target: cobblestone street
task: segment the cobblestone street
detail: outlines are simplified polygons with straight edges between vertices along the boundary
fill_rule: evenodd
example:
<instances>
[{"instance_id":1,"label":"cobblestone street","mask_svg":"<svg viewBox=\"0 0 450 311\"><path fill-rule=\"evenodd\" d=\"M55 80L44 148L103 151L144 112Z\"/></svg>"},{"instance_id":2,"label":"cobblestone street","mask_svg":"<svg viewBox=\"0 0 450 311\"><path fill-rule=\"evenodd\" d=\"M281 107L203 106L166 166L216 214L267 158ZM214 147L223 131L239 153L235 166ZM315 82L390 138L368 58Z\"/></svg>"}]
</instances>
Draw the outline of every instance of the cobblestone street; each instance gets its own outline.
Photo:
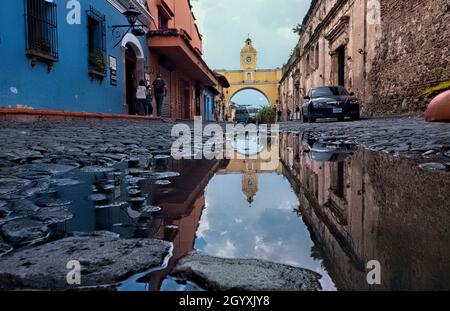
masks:
<instances>
[{"instance_id":1,"label":"cobblestone street","mask_svg":"<svg viewBox=\"0 0 450 311\"><path fill-rule=\"evenodd\" d=\"M48 163L83 166L98 165L113 165L134 156L145 156L163 154L170 154L172 123L137 121L88 121L77 120L73 121L40 121L32 123L21 123L4 121L0 122L0 134L2 153L0 157L1 175L7 175L11 173L19 174L21 165L36 163ZM450 161L450 124L442 123L427 123L420 118L393 118L371 119L354 122L325 122L313 124L307 124L299 122L288 122L279 124L281 131L308 133L310 137L326 142L330 141L354 144L369 149L403 156Z\"/></svg>"},{"instance_id":2,"label":"cobblestone street","mask_svg":"<svg viewBox=\"0 0 450 311\"><path fill-rule=\"evenodd\" d=\"M148 158L159 155L169 155L173 139L170 135L173 123L137 121L76 121L41 121L30 123L23 123L4 121L0 122L0 136L2 153L0 155L0 195L3 199L14 198L23 186L27 186L31 181L61 173L73 167L108 167L137 157ZM326 122L314 124L307 124L299 122L280 123L280 131L307 134L308 139L326 143L355 145L359 147L403 157L416 158L421 162L436 162L448 167L450 160L450 124L429 124L418 118L386 118L365 120L354 122Z\"/></svg>"},{"instance_id":3,"label":"cobblestone street","mask_svg":"<svg viewBox=\"0 0 450 311\"><path fill-rule=\"evenodd\" d=\"M5 173L5 168L13 167L19 164L34 163L42 163L75 164L84 166L95 165L112 165L135 156L145 156L161 154L170 154L171 140L170 136L171 124L161 122L131 121L84 121L78 120L76 121L42 121L31 123L0 122L0 131L2 151L0 165Z\"/></svg>"},{"instance_id":4,"label":"cobblestone street","mask_svg":"<svg viewBox=\"0 0 450 311\"><path fill-rule=\"evenodd\" d=\"M402 117L400 118L377 118L364 120L353 122L324 122L313 124L307 124L299 122L291 122L281 123L281 130L286 131L303 133L308 132L312 138L316 138L319 141L336 141L345 142L375 151L385 152L390 154L411 157L421 157L424 159L433 159L450 162L450 124L446 123L426 123L422 118L414 117Z\"/></svg>"},{"instance_id":5,"label":"cobblestone street","mask_svg":"<svg viewBox=\"0 0 450 311\"><path fill-rule=\"evenodd\" d=\"M129 273L117 259L124 257L134 244L127 240L118 240L118 235L111 233L98 233L89 231L82 234L65 230L64 239L56 239L55 226L61 225L72 219L76 213L71 208L72 200L60 195L62 187L74 192L80 181L76 179L87 174L104 176L82 197L98 203L102 210L128 207L126 202L102 203L107 197L103 194L114 188L114 177L124 176L130 197L129 202L134 209L138 203L139 225L147 223L161 208L145 204L146 197L140 197L139 182L150 179L156 185L166 186L171 184L170 179L181 175L167 169L163 171L154 171L155 163L149 165L151 161L169 159L172 142L171 131L174 123L158 121L92 120L81 120L45 120L33 122L1 121L0 126L1 153L0 158L0 257L12 252L17 258L28 257L28 263L35 268L46 264L39 260L42 252L55 253L50 257L61 258L60 252L75 251L85 254L93 273L101 278L89 278L88 285L112 284L114 279ZM430 171L448 171L450 164L450 124L428 124L418 118L384 118L349 122L327 122L312 124L289 122L280 124L280 131L301 134L304 140L322 143L326 146L349 145L380 152L385 156L414 158L417 164ZM170 248L167 244L153 240L148 246L127 259L132 270L158 264L159 258L168 254ZM22 267L27 264L17 259L0 269L0 275L16 270L33 280L39 271ZM46 250L36 247L20 252L23 247L46 241L50 238L57 240ZM110 251L97 256L95 251L97 242L101 246L106 243L124 251ZM318 288L316 276L311 274L309 288ZM60 266L53 274L49 274L47 280L64 272ZM54 279L55 288L64 288L60 279ZM83 243L89 242L92 249L82 249ZM285 267L269 266L273 270L280 271ZM136 212L128 208L128 212L133 218ZM37 282L34 286L40 288L46 285ZM103 266L102 261L110 261L111 265ZM149 257L141 257L144 251L148 253ZM74 172L70 178L65 176L70 172ZM194 166L202 167L201 161ZM127 169L120 168L125 162Z\"/></svg>"},{"instance_id":6,"label":"cobblestone street","mask_svg":"<svg viewBox=\"0 0 450 311\"><path fill-rule=\"evenodd\" d=\"M144 156L162 154L169 154L172 141L170 134L173 124L160 122L130 121L41 121L33 123L19 123L2 121L0 125L0 135L2 151L0 158L0 165L2 169L2 174L9 174L8 169L21 165L33 163L48 163L88 165L111 165L134 156ZM352 143L365 148L405 156L422 156L428 158L438 158L442 160L450 160L450 124L429 124L418 118L387 118L365 120L354 122L326 122L314 124L306 124L299 122L288 122L280 124L280 130L301 133L308 132L310 136L322 141L337 141Z\"/></svg>"},{"instance_id":7,"label":"cobblestone street","mask_svg":"<svg viewBox=\"0 0 450 311\"><path fill-rule=\"evenodd\" d=\"M293 305L306 306L302 292L450 291L450 0L291 0L282 2L270 0L239 1L169 0L23 0L2 2L0 46L0 292L147 292L145 306L162 305L162 309L278 309L292 304L287 293L293 292ZM36 305L36 300L7 294L15 309L20 302ZM93 294L94 303L117 305L115 297L105 299ZM87 301L84 297L62 297L62 305ZM42 299L57 306L57 294ZM309 295L315 308L325 300ZM157 302L158 292L175 293ZM123 296L127 308L132 301ZM216 292L235 293L216 296Z\"/></svg>"}]
</instances>

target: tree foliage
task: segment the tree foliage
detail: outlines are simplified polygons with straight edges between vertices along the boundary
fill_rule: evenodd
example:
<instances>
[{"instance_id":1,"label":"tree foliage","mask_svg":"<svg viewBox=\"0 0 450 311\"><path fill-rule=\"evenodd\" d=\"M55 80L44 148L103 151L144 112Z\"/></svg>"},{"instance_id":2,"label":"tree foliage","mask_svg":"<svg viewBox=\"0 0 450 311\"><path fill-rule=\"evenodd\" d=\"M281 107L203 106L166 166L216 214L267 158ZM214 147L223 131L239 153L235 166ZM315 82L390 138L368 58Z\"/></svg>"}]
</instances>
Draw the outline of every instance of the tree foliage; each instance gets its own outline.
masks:
<instances>
[{"instance_id":1,"label":"tree foliage","mask_svg":"<svg viewBox=\"0 0 450 311\"><path fill-rule=\"evenodd\" d=\"M261 109L258 113L257 117L259 124L274 124L276 121L276 109L275 109L272 107L268 106Z\"/></svg>"},{"instance_id":2,"label":"tree foliage","mask_svg":"<svg viewBox=\"0 0 450 311\"><path fill-rule=\"evenodd\" d=\"M292 29L294 33L299 35L300 37L304 31L304 28L302 24L298 24Z\"/></svg>"}]
</instances>

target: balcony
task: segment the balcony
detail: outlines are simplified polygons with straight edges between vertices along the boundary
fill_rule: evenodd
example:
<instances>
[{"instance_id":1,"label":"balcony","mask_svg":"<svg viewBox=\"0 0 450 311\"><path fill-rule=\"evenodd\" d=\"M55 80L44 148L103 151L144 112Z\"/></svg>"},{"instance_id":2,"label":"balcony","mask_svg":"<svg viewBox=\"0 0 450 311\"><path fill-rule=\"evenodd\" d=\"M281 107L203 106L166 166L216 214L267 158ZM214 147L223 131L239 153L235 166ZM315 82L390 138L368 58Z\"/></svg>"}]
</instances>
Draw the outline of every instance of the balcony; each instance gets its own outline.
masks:
<instances>
[{"instance_id":1,"label":"balcony","mask_svg":"<svg viewBox=\"0 0 450 311\"><path fill-rule=\"evenodd\" d=\"M154 30L149 32L148 37L150 49L155 52L164 56L174 69L175 68L179 69L188 74L194 79L205 85L215 85L216 79L214 74L203 60L200 52L191 45L191 40L187 33L183 30L173 29L166 29L164 30Z\"/></svg>"}]
</instances>

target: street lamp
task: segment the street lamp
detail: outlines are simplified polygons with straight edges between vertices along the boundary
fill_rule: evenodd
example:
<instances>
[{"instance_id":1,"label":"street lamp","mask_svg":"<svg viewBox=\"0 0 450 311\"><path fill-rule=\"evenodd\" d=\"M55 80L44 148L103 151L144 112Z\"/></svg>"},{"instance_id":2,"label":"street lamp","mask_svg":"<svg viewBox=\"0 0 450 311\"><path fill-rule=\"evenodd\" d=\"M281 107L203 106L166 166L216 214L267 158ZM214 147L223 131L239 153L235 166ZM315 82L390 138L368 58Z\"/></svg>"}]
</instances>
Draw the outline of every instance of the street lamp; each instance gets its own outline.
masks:
<instances>
[{"instance_id":1,"label":"street lamp","mask_svg":"<svg viewBox=\"0 0 450 311\"><path fill-rule=\"evenodd\" d=\"M135 5L131 5L123 14L127 19L130 25L133 26L135 25L139 16L143 14L137 10L134 6Z\"/></svg>"},{"instance_id":2,"label":"street lamp","mask_svg":"<svg viewBox=\"0 0 450 311\"><path fill-rule=\"evenodd\" d=\"M146 26L142 25L136 25L138 18L143 14L132 4L126 11L121 14L126 17L129 24L127 25L112 25L112 35L120 40L115 44L113 48L117 47L122 41L126 34L130 32L136 36L145 36L146 32L145 30Z\"/></svg>"}]
</instances>

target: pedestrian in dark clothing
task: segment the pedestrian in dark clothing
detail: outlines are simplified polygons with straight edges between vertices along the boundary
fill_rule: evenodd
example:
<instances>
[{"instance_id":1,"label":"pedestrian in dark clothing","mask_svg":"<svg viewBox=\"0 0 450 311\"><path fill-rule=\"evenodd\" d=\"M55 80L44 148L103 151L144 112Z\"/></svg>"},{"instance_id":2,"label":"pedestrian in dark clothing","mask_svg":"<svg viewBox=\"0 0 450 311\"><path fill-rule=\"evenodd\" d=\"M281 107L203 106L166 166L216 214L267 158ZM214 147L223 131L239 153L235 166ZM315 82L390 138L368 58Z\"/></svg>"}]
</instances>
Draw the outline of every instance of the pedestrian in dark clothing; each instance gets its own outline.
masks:
<instances>
[{"instance_id":1,"label":"pedestrian in dark clothing","mask_svg":"<svg viewBox=\"0 0 450 311\"><path fill-rule=\"evenodd\" d=\"M145 109L147 93L147 89L143 80L142 79L139 83L139 85L136 92L136 113L140 115L144 113Z\"/></svg>"},{"instance_id":2,"label":"pedestrian in dark clothing","mask_svg":"<svg viewBox=\"0 0 450 311\"><path fill-rule=\"evenodd\" d=\"M278 110L277 114L278 118L278 122L282 121L281 120L282 115L282 111L280 110Z\"/></svg>"},{"instance_id":3,"label":"pedestrian in dark clothing","mask_svg":"<svg viewBox=\"0 0 450 311\"><path fill-rule=\"evenodd\" d=\"M153 95L152 88L149 83L147 83L146 92L146 103L145 108L147 117L148 116L152 116L153 114Z\"/></svg>"},{"instance_id":4,"label":"pedestrian in dark clothing","mask_svg":"<svg viewBox=\"0 0 450 311\"><path fill-rule=\"evenodd\" d=\"M153 90L155 97L157 105L157 116L161 118L163 103L164 105L164 99L167 95L167 90L165 81L161 78L163 77L159 73L157 78L153 83Z\"/></svg>"}]
</instances>

